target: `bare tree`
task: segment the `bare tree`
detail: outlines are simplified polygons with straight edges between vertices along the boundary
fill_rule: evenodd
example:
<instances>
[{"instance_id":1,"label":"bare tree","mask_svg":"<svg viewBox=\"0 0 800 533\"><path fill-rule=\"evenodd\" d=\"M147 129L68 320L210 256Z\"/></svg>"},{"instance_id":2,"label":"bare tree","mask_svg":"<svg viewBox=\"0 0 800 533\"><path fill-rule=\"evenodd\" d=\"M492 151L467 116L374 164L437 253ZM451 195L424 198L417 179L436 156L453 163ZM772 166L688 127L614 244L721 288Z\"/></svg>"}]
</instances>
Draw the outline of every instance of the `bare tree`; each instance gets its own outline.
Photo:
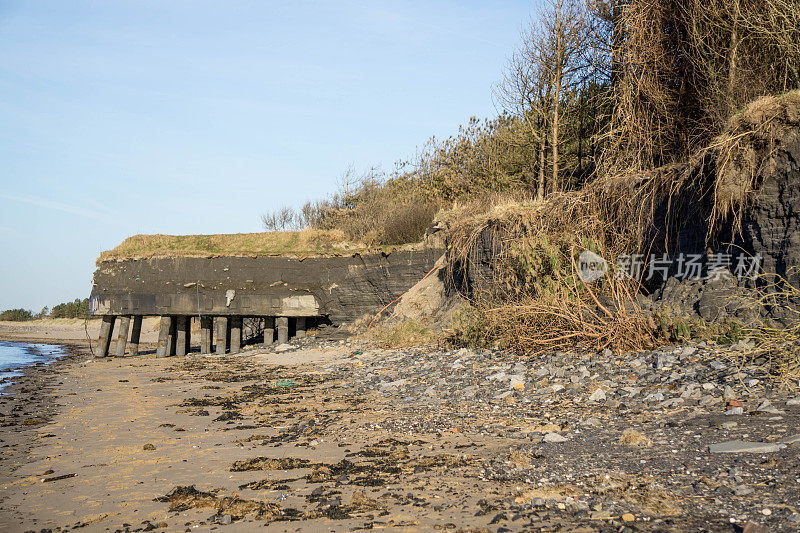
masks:
<instances>
[{"instance_id":1,"label":"bare tree","mask_svg":"<svg viewBox=\"0 0 800 533\"><path fill-rule=\"evenodd\" d=\"M295 210L288 206L284 206L274 211L263 214L261 218L264 229L268 231L278 231L295 230L301 228L301 219Z\"/></svg>"},{"instance_id":2,"label":"bare tree","mask_svg":"<svg viewBox=\"0 0 800 533\"><path fill-rule=\"evenodd\" d=\"M520 48L509 58L502 80L495 88L495 94L503 105L516 116L520 117L529 135L537 144L537 180L536 195L539 200L545 196L547 180L546 170L547 129L551 103L552 86L545 64L547 60L541 56L542 49L538 44L544 39L541 26L532 20L523 36Z\"/></svg>"},{"instance_id":3,"label":"bare tree","mask_svg":"<svg viewBox=\"0 0 800 533\"><path fill-rule=\"evenodd\" d=\"M537 143L539 157L537 198L561 188L559 148L562 142L563 103L574 96L576 88L585 81L590 65L586 50L590 43L590 28L588 23L586 5L580 0L546 0L538 18L532 21L524 33L520 49L509 59L503 79L495 91L499 98L513 113L524 119L530 133ZM547 179L545 173L545 162L549 145L551 176Z\"/></svg>"}]
</instances>

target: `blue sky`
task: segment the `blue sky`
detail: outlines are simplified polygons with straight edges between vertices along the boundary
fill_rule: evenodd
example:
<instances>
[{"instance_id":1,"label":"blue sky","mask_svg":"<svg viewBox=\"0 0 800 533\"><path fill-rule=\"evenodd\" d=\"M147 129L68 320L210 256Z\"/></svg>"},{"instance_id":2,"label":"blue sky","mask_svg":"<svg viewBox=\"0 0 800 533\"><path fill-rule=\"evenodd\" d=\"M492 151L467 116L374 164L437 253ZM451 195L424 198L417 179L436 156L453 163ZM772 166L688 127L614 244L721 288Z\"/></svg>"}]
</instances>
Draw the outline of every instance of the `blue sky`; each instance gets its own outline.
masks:
<instances>
[{"instance_id":1,"label":"blue sky","mask_svg":"<svg viewBox=\"0 0 800 533\"><path fill-rule=\"evenodd\" d=\"M259 214L282 205L298 205L333 191L338 176L352 163L358 170L377 165L390 170L396 160L408 157L430 136L447 137L471 116L493 116L497 111L491 91L535 6L529 1L388 2L104 1L0 1L0 251L0 309L22 307L34 309L88 295L96 256L134 233L230 233L261 231Z\"/></svg>"}]
</instances>

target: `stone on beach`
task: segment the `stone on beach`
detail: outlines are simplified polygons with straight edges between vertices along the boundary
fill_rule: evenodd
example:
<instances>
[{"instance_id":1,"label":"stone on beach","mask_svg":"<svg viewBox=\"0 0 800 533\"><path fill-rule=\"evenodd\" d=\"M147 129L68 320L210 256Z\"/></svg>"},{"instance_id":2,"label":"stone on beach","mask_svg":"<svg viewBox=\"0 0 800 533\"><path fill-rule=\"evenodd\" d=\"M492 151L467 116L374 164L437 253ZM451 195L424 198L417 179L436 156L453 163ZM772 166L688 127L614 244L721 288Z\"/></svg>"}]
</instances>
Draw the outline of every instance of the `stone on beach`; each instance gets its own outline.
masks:
<instances>
[{"instance_id":1,"label":"stone on beach","mask_svg":"<svg viewBox=\"0 0 800 533\"><path fill-rule=\"evenodd\" d=\"M784 445L771 443L738 441L728 441L720 443L709 445L709 453L767 453L776 452L786 446Z\"/></svg>"}]
</instances>

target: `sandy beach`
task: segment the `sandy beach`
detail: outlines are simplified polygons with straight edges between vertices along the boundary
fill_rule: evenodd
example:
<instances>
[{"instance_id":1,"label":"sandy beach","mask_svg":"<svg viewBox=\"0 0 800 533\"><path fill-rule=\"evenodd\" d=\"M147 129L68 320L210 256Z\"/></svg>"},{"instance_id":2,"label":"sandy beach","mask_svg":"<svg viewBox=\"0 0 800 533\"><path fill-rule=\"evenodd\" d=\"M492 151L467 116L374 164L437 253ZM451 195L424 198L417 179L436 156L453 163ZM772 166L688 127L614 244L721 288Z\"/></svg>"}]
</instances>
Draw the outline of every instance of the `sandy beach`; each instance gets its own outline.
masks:
<instances>
[{"instance_id":1,"label":"sandy beach","mask_svg":"<svg viewBox=\"0 0 800 533\"><path fill-rule=\"evenodd\" d=\"M764 523L777 532L797 527L799 407L790 392L751 384L749 397L726 372L716 372L700 354L718 348L676 348L674 359L691 352L685 365L697 376L714 376L719 382L701 387L714 402L682 394L680 385L649 389L644 381L675 377L677 367L639 369L643 392L634 400L608 388L599 399L598 384L609 384L602 372L631 376L636 359L564 359L563 355L535 361L488 352L442 351L433 347L381 350L346 341L309 338L281 354L254 348L235 356L91 358L85 346L71 345L71 354L47 367L31 367L0 400L0 531L83 530L90 531L200 531L220 528L232 531L348 531L366 529L425 532L433 529L571 531L738 531ZM754 441L763 445L753 453L709 453L709 446L729 441ZM745 405L741 416L726 415L722 388L730 387ZM646 391L658 390L667 401L654 404ZM764 397L771 398L772 410L763 408Z\"/></svg>"}]
</instances>

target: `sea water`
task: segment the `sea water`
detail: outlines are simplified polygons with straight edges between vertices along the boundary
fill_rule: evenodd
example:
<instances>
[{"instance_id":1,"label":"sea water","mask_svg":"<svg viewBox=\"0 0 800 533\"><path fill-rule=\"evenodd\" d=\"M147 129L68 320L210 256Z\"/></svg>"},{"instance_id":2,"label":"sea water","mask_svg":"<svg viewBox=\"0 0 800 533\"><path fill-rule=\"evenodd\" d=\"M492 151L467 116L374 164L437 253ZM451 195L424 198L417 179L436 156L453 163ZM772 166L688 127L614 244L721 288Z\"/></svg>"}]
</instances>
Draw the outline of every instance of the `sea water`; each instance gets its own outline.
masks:
<instances>
[{"instance_id":1,"label":"sea water","mask_svg":"<svg viewBox=\"0 0 800 533\"><path fill-rule=\"evenodd\" d=\"M62 346L46 344L0 341L0 394L3 394L3 390L12 382L14 377L21 375L24 367L42 363L47 364L60 356L67 355Z\"/></svg>"}]
</instances>

